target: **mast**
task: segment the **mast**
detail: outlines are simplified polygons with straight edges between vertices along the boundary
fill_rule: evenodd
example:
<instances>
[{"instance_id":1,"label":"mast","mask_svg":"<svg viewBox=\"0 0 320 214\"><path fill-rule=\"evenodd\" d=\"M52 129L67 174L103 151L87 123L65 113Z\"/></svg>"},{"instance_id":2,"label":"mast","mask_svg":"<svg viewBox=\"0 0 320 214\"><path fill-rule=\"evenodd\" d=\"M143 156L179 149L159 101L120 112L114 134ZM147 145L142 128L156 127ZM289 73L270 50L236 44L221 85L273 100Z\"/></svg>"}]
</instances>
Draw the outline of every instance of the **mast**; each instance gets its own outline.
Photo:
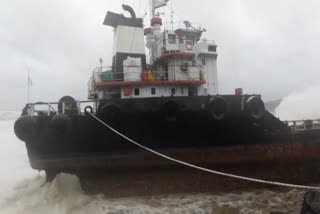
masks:
<instances>
[{"instance_id":1,"label":"mast","mask_svg":"<svg viewBox=\"0 0 320 214\"><path fill-rule=\"evenodd\" d=\"M170 0L150 0L150 6L151 12L150 14L151 18L155 17L157 16L156 11L156 9L166 6L168 1Z\"/></svg>"}]
</instances>

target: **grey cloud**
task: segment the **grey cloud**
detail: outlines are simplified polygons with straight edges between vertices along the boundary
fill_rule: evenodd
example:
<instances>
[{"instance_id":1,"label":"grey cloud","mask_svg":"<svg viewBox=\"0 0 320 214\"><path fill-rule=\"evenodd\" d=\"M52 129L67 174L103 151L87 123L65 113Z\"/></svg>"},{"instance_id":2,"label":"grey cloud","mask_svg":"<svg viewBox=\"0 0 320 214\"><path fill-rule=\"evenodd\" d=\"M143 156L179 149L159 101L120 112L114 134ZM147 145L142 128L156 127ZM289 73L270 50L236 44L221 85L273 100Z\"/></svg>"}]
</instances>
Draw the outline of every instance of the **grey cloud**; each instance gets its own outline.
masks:
<instances>
[{"instance_id":1,"label":"grey cloud","mask_svg":"<svg viewBox=\"0 0 320 214\"><path fill-rule=\"evenodd\" d=\"M60 0L39 1L35 0L24 1L12 0L4 0L0 9L0 100L0 109L9 108L19 109L26 101L26 88L27 66L30 67L33 81L32 94L33 101L44 100L56 100L66 94L86 99L87 83L91 70L98 65L98 58L103 57L106 65L111 63L112 43L113 34L112 29L102 25L103 20L107 10L121 11L121 3L135 4L135 9L143 16L148 0L125 1L97 0L92 1ZM319 54L320 18L317 9L320 3L315 0L304 2L296 0L271 1L239 0L230 0L226 1L210 0L192 1L174 0L172 4L178 16L199 23L208 30L205 37L216 40L219 46L219 59L218 63L221 93L233 93L233 89L237 87L243 87L247 93L262 93L266 99L270 99L282 97L297 89L312 84L319 84L320 73L319 68L320 64L318 58ZM165 20L170 20L169 15Z\"/></svg>"}]
</instances>

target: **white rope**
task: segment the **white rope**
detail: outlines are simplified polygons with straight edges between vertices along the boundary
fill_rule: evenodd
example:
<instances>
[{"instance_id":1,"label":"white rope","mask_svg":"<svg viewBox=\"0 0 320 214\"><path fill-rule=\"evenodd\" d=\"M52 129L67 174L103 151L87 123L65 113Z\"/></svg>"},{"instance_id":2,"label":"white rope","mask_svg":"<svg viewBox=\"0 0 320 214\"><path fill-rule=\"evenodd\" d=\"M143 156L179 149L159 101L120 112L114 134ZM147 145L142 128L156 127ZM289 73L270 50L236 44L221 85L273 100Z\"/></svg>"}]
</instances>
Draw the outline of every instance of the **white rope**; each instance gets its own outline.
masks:
<instances>
[{"instance_id":1,"label":"white rope","mask_svg":"<svg viewBox=\"0 0 320 214\"><path fill-rule=\"evenodd\" d=\"M222 176L238 179L252 182L271 185L275 186L279 186L292 188L308 190L320 190L320 187L308 186L290 184L270 181L258 179L231 174L213 170L198 166L182 161L175 159L160 153L156 151L142 145L129 138L113 128L91 113L87 112L89 114L98 121L105 126L118 135L139 147L150 152L163 158L179 164L187 166L196 169L207 172Z\"/></svg>"}]
</instances>

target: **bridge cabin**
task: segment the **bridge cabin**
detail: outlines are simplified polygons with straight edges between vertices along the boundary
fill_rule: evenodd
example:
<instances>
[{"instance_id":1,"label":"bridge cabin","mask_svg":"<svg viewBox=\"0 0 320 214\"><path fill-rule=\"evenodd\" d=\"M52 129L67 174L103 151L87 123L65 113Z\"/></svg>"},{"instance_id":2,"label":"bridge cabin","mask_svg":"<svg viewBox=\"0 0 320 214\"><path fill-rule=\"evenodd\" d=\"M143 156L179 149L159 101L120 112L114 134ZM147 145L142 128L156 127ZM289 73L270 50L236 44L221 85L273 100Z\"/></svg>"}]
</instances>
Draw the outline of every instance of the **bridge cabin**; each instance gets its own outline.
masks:
<instances>
[{"instance_id":1,"label":"bridge cabin","mask_svg":"<svg viewBox=\"0 0 320 214\"><path fill-rule=\"evenodd\" d=\"M124 9L130 13L132 17L128 17L108 11L104 24L114 28L113 62L111 67L101 67L94 70L92 77L89 82L89 99L108 99L117 98L121 99L136 98L166 97L173 96L199 96L214 95L218 93L217 65L217 46L214 41L210 41L201 38L205 30L199 26L194 25L188 21L180 22L169 25L163 25L162 20L158 15L151 19L151 27L143 28L143 19L137 18L132 8L124 5Z\"/></svg>"}]
</instances>

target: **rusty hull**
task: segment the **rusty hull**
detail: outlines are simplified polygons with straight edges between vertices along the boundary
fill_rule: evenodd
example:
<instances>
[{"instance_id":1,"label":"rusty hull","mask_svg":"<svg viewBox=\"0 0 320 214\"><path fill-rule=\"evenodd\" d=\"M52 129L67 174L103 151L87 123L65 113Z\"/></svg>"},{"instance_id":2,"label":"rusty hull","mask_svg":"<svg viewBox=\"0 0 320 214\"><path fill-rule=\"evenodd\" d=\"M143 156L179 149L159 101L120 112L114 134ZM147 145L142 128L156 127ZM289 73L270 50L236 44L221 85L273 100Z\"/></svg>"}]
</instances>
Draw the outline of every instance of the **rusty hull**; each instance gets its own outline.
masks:
<instances>
[{"instance_id":1,"label":"rusty hull","mask_svg":"<svg viewBox=\"0 0 320 214\"><path fill-rule=\"evenodd\" d=\"M70 173L78 175L85 190L91 193L103 192L109 196L125 196L152 195L173 193L208 192L219 192L258 188L272 187L268 186L224 177L193 169L180 165L157 156L146 151L139 150L118 154L98 154L88 157L73 154L72 158L64 157L54 157L43 160L30 160L31 164L34 169L44 169L48 172L60 173L61 172ZM305 185L310 184L320 183L320 138L314 136L312 142L291 142L292 143L237 146L226 148L221 147L216 148L188 149L181 149L160 150L160 152L176 159L211 169L243 176L274 181ZM294 137L295 141L299 140L299 136ZM300 141L306 137L301 136Z\"/></svg>"}]
</instances>

